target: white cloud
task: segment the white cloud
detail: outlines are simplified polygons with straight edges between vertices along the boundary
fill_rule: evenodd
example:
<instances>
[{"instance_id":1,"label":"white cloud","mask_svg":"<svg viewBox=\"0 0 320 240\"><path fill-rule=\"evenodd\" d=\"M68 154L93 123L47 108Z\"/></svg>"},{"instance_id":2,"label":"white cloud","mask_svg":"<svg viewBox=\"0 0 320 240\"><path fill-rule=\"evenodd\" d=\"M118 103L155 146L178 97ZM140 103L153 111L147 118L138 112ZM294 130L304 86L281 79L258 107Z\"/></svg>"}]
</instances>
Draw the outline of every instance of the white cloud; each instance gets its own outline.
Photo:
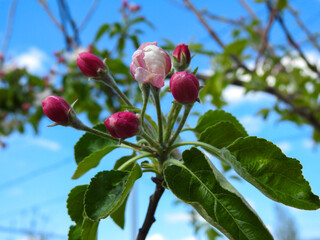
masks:
<instances>
[{"instance_id":1,"label":"white cloud","mask_svg":"<svg viewBox=\"0 0 320 240\"><path fill-rule=\"evenodd\" d=\"M259 92L250 92L246 94L245 93L245 89L242 87L230 85L223 91L223 97L228 103L236 105L242 104L248 102L255 102L270 101L274 98L265 93Z\"/></svg>"},{"instance_id":2,"label":"white cloud","mask_svg":"<svg viewBox=\"0 0 320 240\"><path fill-rule=\"evenodd\" d=\"M192 219L190 214L185 212L180 212L176 213L166 213L164 216L165 220L170 223L177 223L190 222ZM198 221L205 222L205 221L202 217L202 216L197 213L196 212L196 217Z\"/></svg>"},{"instance_id":3,"label":"white cloud","mask_svg":"<svg viewBox=\"0 0 320 240\"><path fill-rule=\"evenodd\" d=\"M181 240L197 240L197 238L193 236L189 236L189 237L182 238Z\"/></svg>"},{"instance_id":4,"label":"white cloud","mask_svg":"<svg viewBox=\"0 0 320 240\"><path fill-rule=\"evenodd\" d=\"M313 148L314 148L315 144L314 143L311 139L307 138L305 139L303 139L302 142L302 146L307 149L309 150Z\"/></svg>"},{"instance_id":5,"label":"white cloud","mask_svg":"<svg viewBox=\"0 0 320 240\"><path fill-rule=\"evenodd\" d=\"M165 214L165 217L164 215L166 221L172 223L176 223L187 222L191 221L191 215L187 213L181 212L179 213L169 213Z\"/></svg>"},{"instance_id":6,"label":"white cloud","mask_svg":"<svg viewBox=\"0 0 320 240\"><path fill-rule=\"evenodd\" d=\"M239 120L240 122L248 132L248 133L253 135L261 131L263 125L263 121L260 118L249 115L248 115L241 117Z\"/></svg>"},{"instance_id":7,"label":"white cloud","mask_svg":"<svg viewBox=\"0 0 320 240\"><path fill-rule=\"evenodd\" d=\"M10 188L8 191L8 193L11 197L15 197L20 196L23 194L23 190L21 188L15 187L14 188Z\"/></svg>"},{"instance_id":8,"label":"white cloud","mask_svg":"<svg viewBox=\"0 0 320 240\"><path fill-rule=\"evenodd\" d=\"M158 234L155 234L147 238L146 240L165 240L165 239L162 235L157 233Z\"/></svg>"},{"instance_id":9,"label":"white cloud","mask_svg":"<svg viewBox=\"0 0 320 240\"><path fill-rule=\"evenodd\" d=\"M19 145L19 142L23 142L24 143L23 146L31 146L38 147L53 151L59 151L62 147L60 143L48 139L36 137L26 136L16 136L8 138L7 137L7 141L9 141L9 144L13 146L16 145L16 146Z\"/></svg>"},{"instance_id":10,"label":"white cloud","mask_svg":"<svg viewBox=\"0 0 320 240\"><path fill-rule=\"evenodd\" d=\"M284 142L278 142L276 145L285 153L287 153L291 151L292 147L291 143L286 141L282 141Z\"/></svg>"},{"instance_id":11,"label":"white cloud","mask_svg":"<svg viewBox=\"0 0 320 240\"><path fill-rule=\"evenodd\" d=\"M23 67L27 68L27 70L33 73L43 73L45 70L45 64L48 60L48 57L44 52L37 48L33 47L32 47L27 51L23 53L22 53L14 58L14 63L19 67Z\"/></svg>"},{"instance_id":12,"label":"white cloud","mask_svg":"<svg viewBox=\"0 0 320 240\"><path fill-rule=\"evenodd\" d=\"M61 149L61 145L57 142L50 140L42 138L31 138L27 141L31 144L35 146L36 146L48 149L48 150L57 151Z\"/></svg>"}]
</instances>

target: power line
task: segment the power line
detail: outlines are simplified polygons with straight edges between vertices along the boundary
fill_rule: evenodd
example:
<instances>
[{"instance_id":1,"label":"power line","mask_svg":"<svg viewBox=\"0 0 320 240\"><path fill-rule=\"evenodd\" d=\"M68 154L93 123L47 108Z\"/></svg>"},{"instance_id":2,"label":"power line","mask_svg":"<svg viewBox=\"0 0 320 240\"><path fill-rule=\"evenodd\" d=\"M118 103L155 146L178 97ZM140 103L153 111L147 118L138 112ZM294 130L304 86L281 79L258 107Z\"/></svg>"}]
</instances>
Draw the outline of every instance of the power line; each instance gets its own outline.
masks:
<instances>
[{"instance_id":1,"label":"power line","mask_svg":"<svg viewBox=\"0 0 320 240\"><path fill-rule=\"evenodd\" d=\"M0 232L4 232L16 234L28 235L45 236L48 238L51 237L62 239L66 239L66 236L61 234L57 234L52 232L37 232L33 230L29 229L21 228L15 228L3 226L0 226Z\"/></svg>"},{"instance_id":2,"label":"power line","mask_svg":"<svg viewBox=\"0 0 320 240\"><path fill-rule=\"evenodd\" d=\"M13 216L16 214L22 213L25 211L32 209L37 209L41 207L50 205L55 204L62 200L66 200L67 195L66 194L62 194L64 195L58 197L52 198L36 204L30 205L29 207L25 207L18 209L14 209L16 210L9 211L2 213L0 213L0 220L3 216L4 217L8 218L8 216Z\"/></svg>"},{"instance_id":3,"label":"power line","mask_svg":"<svg viewBox=\"0 0 320 240\"><path fill-rule=\"evenodd\" d=\"M71 162L70 159L70 157L67 157L67 158L59 162L57 162L48 166L43 167L30 172L28 174L24 175L12 180L10 180L1 184L0 185L0 191L18 184L22 182L25 182L29 180L39 176L55 170Z\"/></svg>"}]
</instances>

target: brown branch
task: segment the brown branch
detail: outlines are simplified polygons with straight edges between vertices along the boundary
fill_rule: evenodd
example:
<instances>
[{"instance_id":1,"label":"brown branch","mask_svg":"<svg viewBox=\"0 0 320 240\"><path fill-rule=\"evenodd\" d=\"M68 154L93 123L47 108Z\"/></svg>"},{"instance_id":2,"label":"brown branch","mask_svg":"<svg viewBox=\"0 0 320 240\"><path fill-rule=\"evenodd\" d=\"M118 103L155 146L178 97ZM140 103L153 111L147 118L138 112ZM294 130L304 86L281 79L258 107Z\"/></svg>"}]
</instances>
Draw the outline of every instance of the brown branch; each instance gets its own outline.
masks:
<instances>
[{"instance_id":1,"label":"brown branch","mask_svg":"<svg viewBox=\"0 0 320 240\"><path fill-rule=\"evenodd\" d=\"M196 15L198 19L207 30L211 36L218 44L221 48L225 49L225 45L215 32L209 25L206 21L201 13L202 12L199 12L189 0L183 0L187 7ZM246 72L251 73L252 73L252 70L251 70L245 65L241 61L236 55L232 54L230 54L230 57L236 62L239 67L243 68Z\"/></svg>"},{"instance_id":2,"label":"brown branch","mask_svg":"<svg viewBox=\"0 0 320 240\"><path fill-rule=\"evenodd\" d=\"M270 94L274 96L278 99L287 104L291 107L291 112L297 114L310 124L319 132L320 132L320 122L312 111L304 107L295 106L294 103L294 96L292 95L286 95L281 92L275 88L268 86L263 89L259 89L259 92L260 91ZM238 79L235 79L229 83L236 86L245 87L245 82L242 81ZM202 74L197 74L197 77L205 81L209 79L210 76L209 76Z\"/></svg>"},{"instance_id":3,"label":"brown branch","mask_svg":"<svg viewBox=\"0 0 320 240\"><path fill-rule=\"evenodd\" d=\"M261 58L263 52L266 48L268 45L268 35L275 18L277 13L277 8L276 6L271 10L268 22L266 27L263 33L262 34L262 39L261 44L259 48L257 58L256 56L255 67L256 69L258 64L260 58Z\"/></svg>"},{"instance_id":4,"label":"brown branch","mask_svg":"<svg viewBox=\"0 0 320 240\"><path fill-rule=\"evenodd\" d=\"M8 21L7 27L5 35L3 42L2 50L2 54L6 54L5 53L9 44L10 39L12 31L13 26L13 22L16 9L18 1L19 0L13 0L11 5L10 7Z\"/></svg>"},{"instance_id":5,"label":"brown branch","mask_svg":"<svg viewBox=\"0 0 320 240\"><path fill-rule=\"evenodd\" d=\"M157 178L152 178L152 181L156 183L156 186L154 194L150 197L150 200L147 212L143 225L139 230L138 236L137 236L136 240L145 240L148 233L152 225L156 220L154 216L157 206L162 195L165 189L164 188L162 185L163 180L161 180Z\"/></svg>"},{"instance_id":6,"label":"brown branch","mask_svg":"<svg viewBox=\"0 0 320 240\"><path fill-rule=\"evenodd\" d=\"M47 1L40 0L36 0L38 1L41 6L42 4L42 6L48 15L49 17L56 26L61 32L65 34L65 29L63 27L56 18L50 9L46 2Z\"/></svg>"},{"instance_id":7,"label":"brown branch","mask_svg":"<svg viewBox=\"0 0 320 240\"><path fill-rule=\"evenodd\" d=\"M201 13L202 15L206 15L209 19L217 21L228 24L237 25L243 25L243 21L233 19L225 17L226 16L220 16L213 14L209 12L207 11L209 10L205 10L201 11Z\"/></svg>"},{"instance_id":8,"label":"brown branch","mask_svg":"<svg viewBox=\"0 0 320 240\"><path fill-rule=\"evenodd\" d=\"M297 44L293 38L282 17L279 13L277 13L276 18L280 25L280 26L284 32L288 42L296 49L299 55L305 62L310 69L315 73L316 73L318 77L320 77L320 73L316 66L309 61L298 44ZM269 11L272 11L272 8L270 3L268 1L267 5L269 9Z\"/></svg>"},{"instance_id":9,"label":"brown branch","mask_svg":"<svg viewBox=\"0 0 320 240\"><path fill-rule=\"evenodd\" d=\"M92 16L98 5L100 0L94 0L91 6L84 19L80 25L78 29L78 31L82 31L83 30L85 26L88 22Z\"/></svg>"},{"instance_id":10,"label":"brown branch","mask_svg":"<svg viewBox=\"0 0 320 240\"><path fill-rule=\"evenodd\" d=\"M253 9L249 6L245 0L238 0L240 3L246 10L253 19L258 19L257 15L254 13Z\"/></svg>"},{"instance_id":11,"label":"brown branch","mask_svg":"<svg viewBox=\"0 0 320 240\"><path fill-rule=\"evenodd\" d=\"M309 40L313 43L314 47L316 47L320 52L320 46L316 38L315 37L306 26L301 20L297 11L293 9L290 5L288 5L288 9L291 13L295 19L295 20L300 27L306 34Z\"/></svg>"}]
</instances>

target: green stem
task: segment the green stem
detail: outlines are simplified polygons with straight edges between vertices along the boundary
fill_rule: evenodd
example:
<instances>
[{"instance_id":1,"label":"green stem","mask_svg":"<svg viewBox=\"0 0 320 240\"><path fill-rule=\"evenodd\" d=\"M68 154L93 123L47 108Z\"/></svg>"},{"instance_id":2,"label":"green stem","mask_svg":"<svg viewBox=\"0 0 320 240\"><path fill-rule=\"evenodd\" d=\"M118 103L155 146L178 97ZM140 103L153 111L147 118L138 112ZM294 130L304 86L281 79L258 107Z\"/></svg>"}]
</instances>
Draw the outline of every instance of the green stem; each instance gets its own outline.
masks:
<instances>
[{"instance_id":1,"label":"green stem","mask_svg":"<svg viewBox=\"0 0 320 240\"><path fill-rule=\"evenodd\" d=\"M186 104L184 105L185 107L184 113L181 121L175 133L170 139L168 142L168 146L172 145L178 136L182 129L192 108L194 103L190 103L192 104Z\"/></svg>"},{"instance_id":2,"label":"green stem","mask_svg":"<svg viewBox=\"0 0 320 240\"><path fill-rule=\"evenodd\" d=\"M162 115L160 101L160 89L156 87L152 86L151 85L151 89L154 97L156 110L157 111L158 127L158 137L160 145L162 146L163 142L163 132Z\"/></svg>"},{"instance_id":3,"label":"green stem","mask_svg":"<svg viewBox=\"0 0 320 240\"><path fill-rule=\"evenodd\" d=\"M168 115L168 121L164 137L164 142L167 143L171 134L173 128L177 118L179 114L182 107L183 106L179 103L175 102L174 101Z\"/></svg>"},{"instance_id":4,"label":"green stem","mask_svg":"<svg viewBox=\"0 0 320 240\"><path fill-rule=\"evenodd\" d=\"M222 158L225 159L221 156L221 152L220 149L213 147L213 146L206 143L194 141L188 141L184 142L181 142L177 144L171 146L168 150L168 152L170 152L177 148L181 146L190 145L199 146L206 150L208 150L211 154L220 159Z\"/></svg>"},{"instance_id":5,"label":"green stem","mask_svg":"<svg viewBox=\"0 0 320 240\"><path fill-rule=\"evenodd\" d=\"M108 134L93 128L87 127L89 126L84 125L80 130L81 130L92 133L99 136L112 140L117 141L119 141L119 139L111 136L111 135ZM152 152L152 150L145 149L138 145L127 141L122 141L121 143L131 147L140 151L145 151Z\"/></svg>"},{"instance_id":6,"label":"green stem","mask_svg":"<svg viewBox=\"0 0 320 240\"><path fill-rule=\"evenodd\" d=\"M138 160L142 158L154 156L154 155L150 153L145 153L147 154L142 154L132 158L123 164L118 168L118 170L122 170L126 169L129 165L134 163Z\"/></svg>"},{"instance_id":7,"label":"green stem","mask_svg":"<svg viewBox=\"0 0 320 240\"><path fill-rule=\"evenodd\" d=\"M142 133L138 134L150 143L149 144L153 146L154 147L159 150L160 148L159 144L154 141L149 135L142 130Z\"/></svg>"},{"instance_id":8,"label":"green stem","mask_svg":"<svg viewBox=\"0 0 320 240\"><path fill-rule=\"evenodd\" d=\"M121 91L117 85L115 80L109 71L109 69L108 68L108 72L104 73L102 78L101 81L114 90L119 97L120 98L124 101L127 106L133 106L125 94Z\"/></svg>"},{"instance_id":9,"label":"green stem","mask_svg":"<svg viewBox=\"0 0 320 240\"><path fill-rule=\"evenodd\" d=\"M144 120L145 114L147 107L148 102L150 94L150 83L139 83L139 86L142 92L143 102L142 110L141 111L141 119L142 127L145 131L145 124Z\"/></svg>"}]
</instances>

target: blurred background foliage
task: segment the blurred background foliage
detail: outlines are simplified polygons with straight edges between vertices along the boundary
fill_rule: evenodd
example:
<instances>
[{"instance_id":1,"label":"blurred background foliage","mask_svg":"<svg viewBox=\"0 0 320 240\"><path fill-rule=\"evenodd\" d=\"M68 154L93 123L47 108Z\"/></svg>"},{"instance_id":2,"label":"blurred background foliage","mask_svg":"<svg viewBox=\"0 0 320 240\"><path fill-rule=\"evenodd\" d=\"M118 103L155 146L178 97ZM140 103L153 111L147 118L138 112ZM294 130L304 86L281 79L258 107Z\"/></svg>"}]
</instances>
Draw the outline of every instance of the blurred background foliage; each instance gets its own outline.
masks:
<instances>
[{"instance_id":1,"label":"blurred background foliage","mask_svg":"<svg viewBox=\"0 0 320 240\"><path fill-rule=\"evenodd\" d=\"M320 142L320 113L319 96L320 84L319 80L320 72L316 62L309 57L304 51L302 43L308 42L314 52L319 52L318 33L311 32L302 21L297 10L292 7L289 0L256 0L253 4L262 4L270 12L267 20L261 19L245 0L238 0L246 10L247 14L241 18L235 19L222 13L216 16L210 8L197 9L190 0L175 1L193 13L201 25L206 29L212 40L219 46L219 50L215 49L209 49L202 43L189 43L190 50L195 54L209 56L211 64L211 70L206 73L199 73L198 77L206 87L200 92L201 101L209 101L219 109L227 104L222 93L229 84L242 87L247 91L263 92L273 95L277 100L273 107L260 109L259 114L267 118L270 112L277 112L280 121L291 121L299 125L304 124L310 125L313 129L313 141ZM113 92L98 82L90 81L82 76L75 62L78 53L82 51L89 51L102 58L106 58L108 66L116 78L122 90L136 103L141 102L141 95L137 94L138 84L134 81L129 71L129 67L124 60L127 55L128 46L138 48L141 43L141 37L144 30L153 31L156 27L139 13L141 6L123 1L120 10L122 21L116 22L109 22L97 27L95 36L92 36L92 43L88 46L84 47L80 45L79 33L98 5L98 1L94 1L84 21L78 25L76 21L72 19L67 0L58 0L60 19L54 16L46 1L38 0L56 25L61 31L61 35L65 40L65 47L54 53L57 61L46 76L37 76L30 73L25 69L15 66L12 62L8 65L5 54L9 39L12 26L12 21L16 0L13 0L10 11L7 32L0 57L0 130L1 136L7 136L16 131L23 133L25 124L31 124L37 133L39 122L43 116L41 108L41 100L50 94L63 96L67 101L72 102L76 99L81 99L83 103L76 105L76 111L87 113L88 119L94 124L102 120L100 112L107 108L111 112L118 111L120 107ZM217 21L229 27L232 38L229 42L223 42L213 27ZM303 40L295 38L294 32L290 31L286 23L286 17L293 17L296 22L296 27L305 33ZM286 38L286 43L278 43L272 35L270 30L274 25ZM165 36L162 47L171 53L176 45ZM114 46L97 47L101 40L106 38L114 42Z\"/></svg>"},{"instance_id":2,"label":"blurred background foliage","mask_svg":"<svg viewBox=\"0 0 320 240\"><path fill-rule=\"evenodd\" d=\"M229 84L241 87L247 92L262 92L273 95L277 100L272 107L260 109L258 113L266 119L272 112L276 112L280 121L291 121L298 125L310 125L313 129L313 140L320 143L320 101L319 97L320 87L320 70L314 57L309 52L320 54L319 33L311 31L301 19L299 11L292 6L290 0L256 0L249 3L265 6L269 14L267 19L262 19L245 0L233 0L240 3L247 12L242 18L235 18L225 13L215 14L213 9L205 8L197 9L190 0L176 0L175 3L185 7L185 11L191 11L201 26L205 28L211 39L218 47L212 49L202 42L188 42L191 53L206 56L210 59L210 69L205 72L198 72L197 76L206 87L200 92L201 101L210 101L216 108L223 108L227 103L223 96L223 92ZM75 106L77 112L86 114L89 121L93 124L103 120L105 115L100 114L107 109L111 113L119 111L121 107L113 91L102 84L84 77L76 65L76 56L83 51L89 51L103 59L107 59L107 65L114 75L120 87L135 105L141 103L142 99L137 82L132 79L126 59L129 54L127 49L139 48L144 31L154 31L158 29L141 14L139 5L123 1L119 12L123 20L116 22L106 22L97 28L90 45L82 47L79 32L86 24L98 6L99 0L94 0L83 22L79 23L72 18L70 9L74 3L66 0L58 0L60 16L54 16L47 2L43 0L38 1L61 33L66 45L54 53L55 62L46 76L37 76L16 65L12 59L5 57L13 25L12 24L17 0L13 0L9 14L8 25L0 54L0 143L4 148L5 144L1 138L17 131L23 133L26 125L30 123L37 134L40 121L44 116L40 102L48 95L60 95L70 103L80 98L82 103ZM291 219L281 209L277 208L279 223L283 221L283 226L279 226L278 239L297 239L297 233ZM196 234L203 231L210 240L219 236L212 228L200 221L195 212L191 210L192 222ZM223 42L224 37L218 35L215 27L217 22L222 25L226 25L231 37L227 42ZM173 51L176 45L164 32L161 47L169 52ZM287 18L292 18L295 22L295 28L304 33L303 39L296 39L295 33L287 23ZM282 34L287 40L283 43L271 34ZM114 43L114 45L104 45L105 38ZM303 48L308 43L308 52ZM270 32L274 26L278 30Z\"/></svg>"}]
</instances>

